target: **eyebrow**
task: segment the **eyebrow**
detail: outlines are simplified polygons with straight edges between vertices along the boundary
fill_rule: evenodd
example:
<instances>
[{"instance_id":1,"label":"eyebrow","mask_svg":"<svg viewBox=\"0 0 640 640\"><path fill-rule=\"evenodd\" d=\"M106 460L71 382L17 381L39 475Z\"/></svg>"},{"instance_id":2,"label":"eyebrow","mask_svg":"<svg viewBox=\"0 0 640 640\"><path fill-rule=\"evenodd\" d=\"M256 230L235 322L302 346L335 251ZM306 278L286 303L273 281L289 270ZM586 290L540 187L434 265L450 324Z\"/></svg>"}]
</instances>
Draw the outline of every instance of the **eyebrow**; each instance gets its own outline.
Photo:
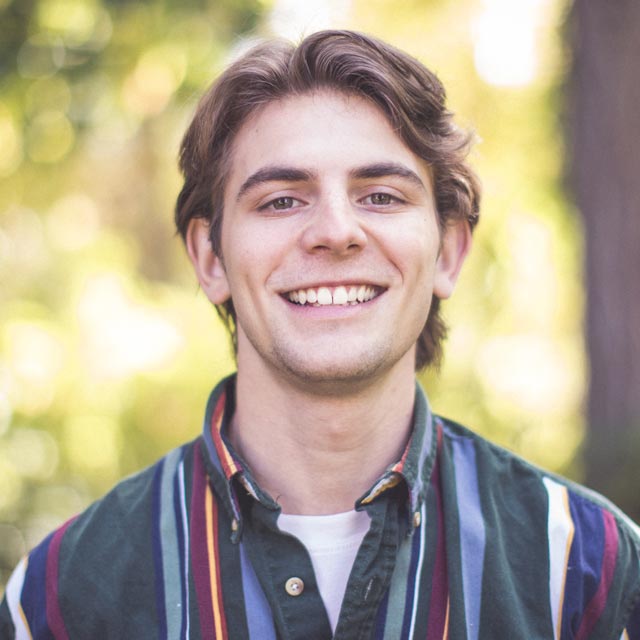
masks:
<instances>
[{"instance_id":1,"label":"eyebrow","mask_svg":"<svg viewBox=\"0 0 640 640\"><path fill-rule=\"evenodd\" d=\"M261 169L249 176L240 187L236 200L238 201L249 191L255 187L263 183L279 181L290 182L302 182L311 180L315 175L306 170L283 166L269 166Z\"/></svg>"},{"instance_id":2,"label":"eyebrow","mask_svg":"<svg viewBox=\"0 0 640 640\"><path fill-rule=\"evenodd\" d=\"M248 192L259 185L270 182L303 182L313 180L317 175L313 172L308 170L276 165L263 168L250 175L243 183L239 189L236 199L237 202ZM362 180L394 176L407 179L422 190L427 191L425 184L417 174L402 164L390 162L381 162L355 168L350 171L350 178Z\"/></svg>"},{"instance_id":3,"label":"eyebrow","mask_svg":"<svg viewBox=\"0 0 640 640\"><path fill-rule=\"evenodd\" d=\"M427 191L425 184L418 174L411 170L403 164L382 162L364 166L350 171L351 178L363 180L375 178L390 177L396 176L408 180L423 190Z\"/></svg>"}]
</instances>

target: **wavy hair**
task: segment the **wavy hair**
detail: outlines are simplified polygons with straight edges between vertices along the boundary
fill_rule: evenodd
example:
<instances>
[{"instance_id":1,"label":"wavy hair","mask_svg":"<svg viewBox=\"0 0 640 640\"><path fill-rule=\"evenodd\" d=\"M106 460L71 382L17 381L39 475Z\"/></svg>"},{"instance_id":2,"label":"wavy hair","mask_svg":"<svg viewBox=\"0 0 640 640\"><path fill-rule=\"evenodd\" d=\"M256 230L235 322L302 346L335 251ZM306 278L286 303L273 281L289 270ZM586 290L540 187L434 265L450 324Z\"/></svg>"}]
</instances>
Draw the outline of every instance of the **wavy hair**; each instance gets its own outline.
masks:
<instances>
[{"instance_id":1,"label":"wavy hair","mask_svg":"<svg viewBox=\"0 0 640 640\"><path fill-rule=\"evenodd\" d=\"M185 181L176 203L175 220L178 231L185 240L190 221L195 218L205 218L209 225L212 250L221 257L220 242L225 184L228 176L232 146L236 135L244 123L255 110L273 101L326 89L364 98L378 107L407 146L430 166L436 206L441 231L451 221L466 220L473 231L479 217L480 186L475 174L466 161L472 136L455 125L452 114L447 108L444 87L435 74L409 55L377 39L357 32L330 30L315 33L302 40L299 45L273 40L259 44L230 65L212 85L202 98L181 144L179 162ZM417 341L416 370L439 363L447 330L440 311L440 300L434 296L426 323ZM236 321L233 300L215 307L229 330L236 350Z\"/></svg>"}]
</instances>

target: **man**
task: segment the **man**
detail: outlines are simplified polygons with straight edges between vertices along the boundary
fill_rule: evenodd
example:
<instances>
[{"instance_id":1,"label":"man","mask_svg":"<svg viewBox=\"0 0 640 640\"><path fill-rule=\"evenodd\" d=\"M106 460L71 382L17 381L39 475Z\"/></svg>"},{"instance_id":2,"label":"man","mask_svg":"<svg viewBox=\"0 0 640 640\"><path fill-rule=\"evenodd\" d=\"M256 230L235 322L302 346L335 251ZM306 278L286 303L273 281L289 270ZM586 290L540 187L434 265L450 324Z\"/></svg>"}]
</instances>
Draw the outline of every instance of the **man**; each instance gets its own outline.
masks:
<instances>
[{"instance_id":1,"label":"man","mask_svg":"<svg viewBox=\"0 0 640 640\"><path fill-rule=\"evenodd\" d=\"M47 538L15 569L1 611L3 637L66 638L223 638L241 639L408 638L640 638L640 538L634 526L603 498L531 466L458 425L432 414L414 373L437 359L444 332L438 302L450 295L467 252L478 213L479 187L465 160L468 138L453 125L440 81L417 61L377 40L349 32L321 32L308 37L297 47L271 42L257 47L232 65L204 96L182 144L181 166L185 179L175 216L202 288L230 327L237 351L237 375L221 382L209 399L202 437L174 451L150 469L124 481L100 501Z\"/></svg>"}]
</instances>

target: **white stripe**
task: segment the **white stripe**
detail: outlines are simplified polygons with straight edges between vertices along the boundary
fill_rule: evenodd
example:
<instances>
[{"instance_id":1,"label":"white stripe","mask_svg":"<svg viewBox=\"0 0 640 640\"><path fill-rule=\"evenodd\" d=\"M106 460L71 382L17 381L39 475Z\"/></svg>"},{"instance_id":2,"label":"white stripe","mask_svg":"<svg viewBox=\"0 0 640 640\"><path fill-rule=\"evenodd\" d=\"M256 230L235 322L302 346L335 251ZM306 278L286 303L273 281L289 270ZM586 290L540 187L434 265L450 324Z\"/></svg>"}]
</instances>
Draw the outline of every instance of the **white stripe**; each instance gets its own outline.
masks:
<instances>
[{"instance_id":1,"label":"white stripe","mask_svg":"<svg viewBox=\"0 0 640 640\"><path fill-rule=\"evenodd\" d=\"M185 499L184 460L180 461L179 470L180 502L182 514L182 521L184 545L184 559L185 573L184 577L185 589L186 624L185 637L190 638L189 627L190 612L189 601L189 565L190 561L189 550L189 531Z\"/></svg>"},{"instance_id":2,"label":"white stripe","mask_svg":"<svg viewBox=\"0 0 640 640\"><path fill-rule=\"evenodd\" d=\"M20 600L27 566L27 558L23 558L14 571L9 580L6 586L5 596L12 618L15 629L15 636L16 640L32 640L32 636L24 621Z\"/></svg>"},{"instance_id":3,"label":"white stripe","mask_svg":"<svg viewBox=\"0 0 640 640\"><path fill-rule=\"evenodd\" d=\"M411 619L411 623L408 638L413 638L417 612L420 601L419 594L419 587L421 578L423 563L425 543L426 519L426 498L422 505L421 512L420 541L420 548L415 580L413 598L413 607Z\"/></svg>"},{"instance_id":4,"label":"white stripe","mask_svg":"<svg viewBox=\"0 0 640 640\"><path fill-rule=\"evenodd\" d=\"M568 510L568 496L566 487L546 477L542 479L548 494L549 503L548 518L548 534L550 573L550 602L554 635L554 639L559 640L562 617L562 607L564 599L564 592L570 540L573 538L574 526Z\"/></svg>"}]
</instances>

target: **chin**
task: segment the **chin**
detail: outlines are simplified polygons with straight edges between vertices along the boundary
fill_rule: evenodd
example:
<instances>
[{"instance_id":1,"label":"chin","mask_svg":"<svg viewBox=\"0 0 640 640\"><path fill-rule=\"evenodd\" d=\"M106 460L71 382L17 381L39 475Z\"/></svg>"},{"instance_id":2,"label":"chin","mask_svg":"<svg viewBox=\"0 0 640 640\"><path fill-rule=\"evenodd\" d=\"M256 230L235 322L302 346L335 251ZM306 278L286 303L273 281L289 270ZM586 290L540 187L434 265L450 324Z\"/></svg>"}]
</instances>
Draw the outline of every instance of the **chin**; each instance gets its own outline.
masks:
<instances>
[{"instance_id":1,"label":"chin","mask_svg":"<svg viewBox=\"0 0 640 640\"><path fill-rule=\"evenodd\" d=\"M364 354L326 354L334 357L307 358L300 354L293 354L276 350L272 354L275 366L299 386L312 387L316 393L323 392L335 394L337 392L345 393L365 386L381 376L395 365L399 359L390 358L388 354L383 355L370 351Z\"/></svg>"}]
</instances>

